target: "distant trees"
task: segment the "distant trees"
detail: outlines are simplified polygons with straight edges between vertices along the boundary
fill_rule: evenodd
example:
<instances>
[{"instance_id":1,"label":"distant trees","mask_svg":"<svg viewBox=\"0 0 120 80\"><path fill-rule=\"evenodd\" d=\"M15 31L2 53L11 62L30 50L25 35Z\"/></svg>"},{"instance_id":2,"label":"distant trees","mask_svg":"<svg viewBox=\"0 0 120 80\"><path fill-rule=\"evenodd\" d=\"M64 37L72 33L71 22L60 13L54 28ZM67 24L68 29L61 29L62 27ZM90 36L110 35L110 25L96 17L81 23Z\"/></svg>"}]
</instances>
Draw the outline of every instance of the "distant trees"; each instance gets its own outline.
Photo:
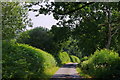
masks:
<instances>
[{"instance_id":1,"label":"distant trees","mask_svg":"<svg viewBox=\"0 0 120 80\"><path fill-rule=\"evenodd\" d=\"M25 31L26 32L22 32L19 36L18 35L17 42L22 43L28 44L37 48L39 48L50 53L54 55L56 55L60 52L64 52L64 51L71 55L76 55L74 56L82 57L81 53L76 40L72 39L72 37L70 35L71 31L70 31L69 27L59 27L53 26L51 30L49 30L45 28L41 27L37 27L33 29Z\"/></svg>"},{"instance_id":2,"label":"distant trees","mask_svg":"<svg viewBox=\"0 0 120 80\"><path fill-rule=\"evenodd\" d=\"M24 32L20 34L20 35L17 40L17 42L22 43L28 44L37 48L44 50L48 52L52 52L50 53L54 52L51 50L55 49L55 46L52 38L53 38L51 33L49 33L49 32L46 28L38 27L33 29L32 29Z\"/></svg>"},{"instance_id":3,"label":"distant trees","mask_svg":"<svg viewBox=\"0 0 120 80\"><path fill-rule=\"evenodd\" d=\"M83 55L81 52L79 47L78 46L78 41L73 39L72 37L68 37L70 38L62 43L61 44L61 51L65 51L66 52L70 55L73 55L79 57L80 59Z\"/></svg>"}]
</instances>

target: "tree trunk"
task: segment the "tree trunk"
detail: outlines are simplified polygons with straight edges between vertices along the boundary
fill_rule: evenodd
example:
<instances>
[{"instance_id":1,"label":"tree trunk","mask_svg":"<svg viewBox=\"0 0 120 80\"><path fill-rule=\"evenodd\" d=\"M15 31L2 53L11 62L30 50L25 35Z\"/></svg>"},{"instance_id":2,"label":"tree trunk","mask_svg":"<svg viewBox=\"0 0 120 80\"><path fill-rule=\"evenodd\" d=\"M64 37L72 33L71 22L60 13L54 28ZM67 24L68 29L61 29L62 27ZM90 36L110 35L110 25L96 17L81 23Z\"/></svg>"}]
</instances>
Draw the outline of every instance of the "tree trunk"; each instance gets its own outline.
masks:
<instances>
[{"instance_id":1,"label":"tree trunk","mask_svg":"<svg viewBox=\"0 0 120 80\"><path fill-rule=\"evenodd\" d=\"M106 49L109 49L110 47L112 37L111 32L111 28L109 23L109 29L108 34L108 38L106 46Z\"/></svg>"},{"instance_id":2,"label":"tree trunk","mask_svg":"<svg viewBox=\"0 0 120 80\"><path fill-rule=\"evenodd\" d=\"M106 46L106 49L109 49L110 47L111 42L112 38L111 30L111 26L110 21L111 23L110 19L111 21L110 9L109 7L107 12L108 16L108 38Z\"/></svg>"}]
</instances>

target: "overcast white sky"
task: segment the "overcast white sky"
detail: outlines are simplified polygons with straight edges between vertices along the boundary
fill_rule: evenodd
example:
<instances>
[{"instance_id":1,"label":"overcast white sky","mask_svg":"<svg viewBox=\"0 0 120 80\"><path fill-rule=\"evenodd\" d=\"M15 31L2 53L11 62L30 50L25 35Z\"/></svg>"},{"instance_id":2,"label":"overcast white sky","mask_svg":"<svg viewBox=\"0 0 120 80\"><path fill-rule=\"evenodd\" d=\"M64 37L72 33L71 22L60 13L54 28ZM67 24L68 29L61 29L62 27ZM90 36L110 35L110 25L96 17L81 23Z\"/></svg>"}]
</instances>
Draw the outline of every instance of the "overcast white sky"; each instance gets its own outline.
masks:
<instances>
[{"instance_id":1,"label":"overcast white sky","mask_svg":"<svg viewBox=\"0 0 120 80\"><path fill-rule=\"evenodd\" d=\"M45 27L49 29L53 26L52 25L56 24L58 21L56 21L52 15L46 15L42 14L37 17L35 17L35 13L33 12L29 12L29 16L32 20L33 25L33 29L35 27L39 27L40 26Z\"/></svg>"},{"instance_id":2,"label":"overcast white sky","mask_svg":"<svg viewBox=\"0 0 120 80\"><path fill-rule=\"evenodd\" d=\"M32 28L37 27L41 26L49 29L53 26L52 25L56 24L58 21L54 19L53 15L48 15L40 14L39 16L35 17L35 13L36 14L38 13L30 11L27 13L29 14L29 18L33 19L32 20L33 26ZM38 9L40 7L36 6L33 6L34 9ZM31 29L31 28L27 28L30 29Z\"/></svg>"}]
</instances>

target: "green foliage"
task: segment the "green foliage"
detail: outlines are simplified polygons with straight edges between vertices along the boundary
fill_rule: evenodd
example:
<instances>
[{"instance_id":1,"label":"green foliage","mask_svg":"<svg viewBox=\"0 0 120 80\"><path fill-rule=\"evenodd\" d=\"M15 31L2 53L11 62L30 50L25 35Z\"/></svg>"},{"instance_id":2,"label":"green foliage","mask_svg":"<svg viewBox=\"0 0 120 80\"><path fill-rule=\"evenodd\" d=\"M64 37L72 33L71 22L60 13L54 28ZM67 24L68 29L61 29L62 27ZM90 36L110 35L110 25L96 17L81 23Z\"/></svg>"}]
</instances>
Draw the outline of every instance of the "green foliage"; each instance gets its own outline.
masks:
<instances>
[{"instance_id":1,"label":"green foliage","mask_svg":"<svg viewBox=\"0 0 120 80\"><path fill-rule=\"evenodd\" d=\"M70 62L70 58L67 52L61 52L58 54L59 62L60 64L64 64Z\"/></svg>"},{"instance_id":2,"label":"green foliage","mask_svg":"<svg viewBox=\"0 0 120 80\"><path fill-rule=\"evenodd\" d=\"M3 56L2 61L3 63L2 64L3 74L2 72L3 78L23 78L27 79L34 78L42 78L42 75L46 73L43 72L47 69L50 69L54 67L56 67L56 62L52 55L48 54L48 53L41 50L28 45L23 44L19 44L12 41L11 42L3 41L3 49L2 53L3 51L2 58Z\"/></svg>"},{"instance_id":3,"label":"green foliage","mask_svg":"<svg viewBox=\"0 0 120 80\"><path fill-rule=\"evenodd\" d=\"M82 62L81 66L83 71L88 74L92 76L93 77L99 78L112 77L116 77L120 76L120 66L119 68L120 62L120 58L118 54L117 52L116 54L116 52L105 49L99 51L98 50L93 54L95 55L93 55L87 60Z\"/></svg>"},{"instance_id":4,"label":"green foliage","mask_svg":"<svg viewBox=\"0 0 120 80\"><path fill-rule=\"evenodd\" d=\"M77 43L78 43L78 41L73 39L72 37L68 37L70 38L66 41L61 43L61 47L62 51L64 51L68 53L69 55L73 55L78 57L81 58L82 56L82 55Z\"/></svg>"},{"instance_id":5,"label":"green foliage","mask_svg":"<svg viewBox=\"0 0 120 80\"><path fill-rule=\"evenodd\" d=\"M42 78L39 79L42 80L40 79L45 80L49 80L56 72L59 68L60 67L55 67L51 68L49 70L49 68L44 71L45 74L43 74Z\"/></svg>"},{"instance_id":6,"label":"green foliage","mask_svg":"<svg viewBox=\"0 0 120 80\"><path fill-rule=\"evenodd\" d=\"M41 27L36 27L36 28L26 31L20 34L21 35L17 38L17 42L21 43L28 44L37 48L41 49L50 53L53 54L58 52L59 49L60 51L60 46L59 48L58 43L56 43L53 35L48 29Z\"/></svg>"},{"instance_id":7,"label":"green foliage","mask_svg":"<svg viewBox=\"0 0 120 80\"><path fill-rule=\"evenodd\" d=\"M68 40L69 36L70 36L70 32L71 32L69 27L63 26L65 27L60 27L62 26L58 27L54 25L53 24L51 31L53 33L54 37L55 38L53 38L55 42L62 42ZM58 36L58 34L59 34L59 35Z\"/></svg>"},{"instance_id":8,"label":"green foliage","mask_svg":"<svg viewBox=\"0 0 120 80\"><path fill-rule=\"evenodd\" d=\"M79 76L81 76L85 78L93 78L87 74L84 73L83 70L82 71L80 67L77 67L76 69L79 74Z\"/></svg>"},{"instance_id":9,"label":"green foliage","mask_svg":"<svg viewBox=\"0 0 120 80\"><path fill-rule=\"evenodd\" d=\"M81 62L88 60L88 58L89 57L85 56L79 60L81 60Z\"/></svg>"},{"instance_id":10,"label":"green foliage","mask_svg":"<svg viewBox=\"0 0 120 80\"><path fill-rule=\"evenodd\" d=\"M95 3L97 2L83 3L82 2L76 3L68 2L64 3L60 2L62 3L52 2L51 4L45 3L45 6L37 2L35 3L31 3L27 5L32 8L29 10L32 10L38 12L38 16L40 14L49 14L53 13L53 15L56 20L60 20L55 26L65 27L64 31L63 34L65 33L65 34L67 33L66 37L69 33L71 35L75 38L74 39L78 41L78 46L83 55L84 56L88 56L95 52L96 49L100 49L107 48L107 45L109 45L108 48L112 50L119 51L118 42L119 44L120 32L120 13L119 9L120 10L119 6L120 4L119 2L107 3L105 2L101 3L102 2ZM41 8L38 10L36 10L31 7L33 5L41 5ZM65 37L60 35L60 37L57 37L56 40L63 39ZM61 30L58 29L58 31L59 32L55 31L56 33L62 32ZM66 32L70 30L69 29L69 28L73 31L68 33ZM108 12L110 12L110 17L108 17ZM110 28L109 26L110 24ZM109 43L110 41L110 45Z\"/></svg>"},{"instance_id":11,"label":"green foliage","mask_svg":"<svg viewBox=\"0 0 120 80\"><path fill-rule=\"evenodd\" d=\"M1 2L2 8L2 27L1 25L2 29L2 33L3 37L2 38L3 40L8 39L15 38L18 33L22 31L26 28L26 26L30 27L32 25L29 18L28 17L27 11L28 12L27 8L25 8L23 4L18 2Z\"/></svg>"},{"instance_id":12,"label":"green foliage","mask_svg":"<svg viewBox=\"0 0 120 80\"><path fill-rule=\"evenodd\" d=\"M39 48L52 54L55 56L57 55L57 53L67 45L66 43L69 37L69 35L66 35L70 32L67 27L57 27L53 26L51 30L47 30L46 28L39 27L23 32L18 36L17 41L17 42L21 43L28 44L37 48Z\"/></svg>"},{"instance_id":13,"label":"green foliage","mask_svg":"<svg viewBox=\"0 0 120 80\"><path fill-rule=\"evenodd\" d=\"M71 62L78 63L80 63L80 60L77 56L71 55L70 54Z\"/></svg>"}]
</instances>

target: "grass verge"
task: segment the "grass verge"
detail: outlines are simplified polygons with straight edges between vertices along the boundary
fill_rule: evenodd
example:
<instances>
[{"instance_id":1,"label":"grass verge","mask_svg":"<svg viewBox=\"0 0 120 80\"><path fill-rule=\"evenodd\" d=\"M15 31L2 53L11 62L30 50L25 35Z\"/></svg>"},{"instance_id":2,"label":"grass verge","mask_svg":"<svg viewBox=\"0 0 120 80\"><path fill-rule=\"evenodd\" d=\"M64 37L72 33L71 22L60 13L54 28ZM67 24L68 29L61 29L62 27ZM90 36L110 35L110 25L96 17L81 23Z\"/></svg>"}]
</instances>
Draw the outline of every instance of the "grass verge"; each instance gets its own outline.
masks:
<instances>
[{"instance_id":1,"label":"grass verge","mask_svg":"<svg viewBox=\"0 0 120 80\"><path fill-rule=\"evenodd\" d=\"M43 75L43 80L49 80L55 73L59 68L60 67L54 67L51 69L47 69L44 71L45 75Z\"/></svg>"},{"instance_id":2,"label":"grass verge","mask_svg":"<svg viewBox=\"0 0 120 80\"><path fill-rule=\"evenodd\" d=\"M80 76L84 78L93 78L89 75L84 73L81 69L82 68L78 68L78 66L76 69Z\"/></svg>"}]
</instances>

